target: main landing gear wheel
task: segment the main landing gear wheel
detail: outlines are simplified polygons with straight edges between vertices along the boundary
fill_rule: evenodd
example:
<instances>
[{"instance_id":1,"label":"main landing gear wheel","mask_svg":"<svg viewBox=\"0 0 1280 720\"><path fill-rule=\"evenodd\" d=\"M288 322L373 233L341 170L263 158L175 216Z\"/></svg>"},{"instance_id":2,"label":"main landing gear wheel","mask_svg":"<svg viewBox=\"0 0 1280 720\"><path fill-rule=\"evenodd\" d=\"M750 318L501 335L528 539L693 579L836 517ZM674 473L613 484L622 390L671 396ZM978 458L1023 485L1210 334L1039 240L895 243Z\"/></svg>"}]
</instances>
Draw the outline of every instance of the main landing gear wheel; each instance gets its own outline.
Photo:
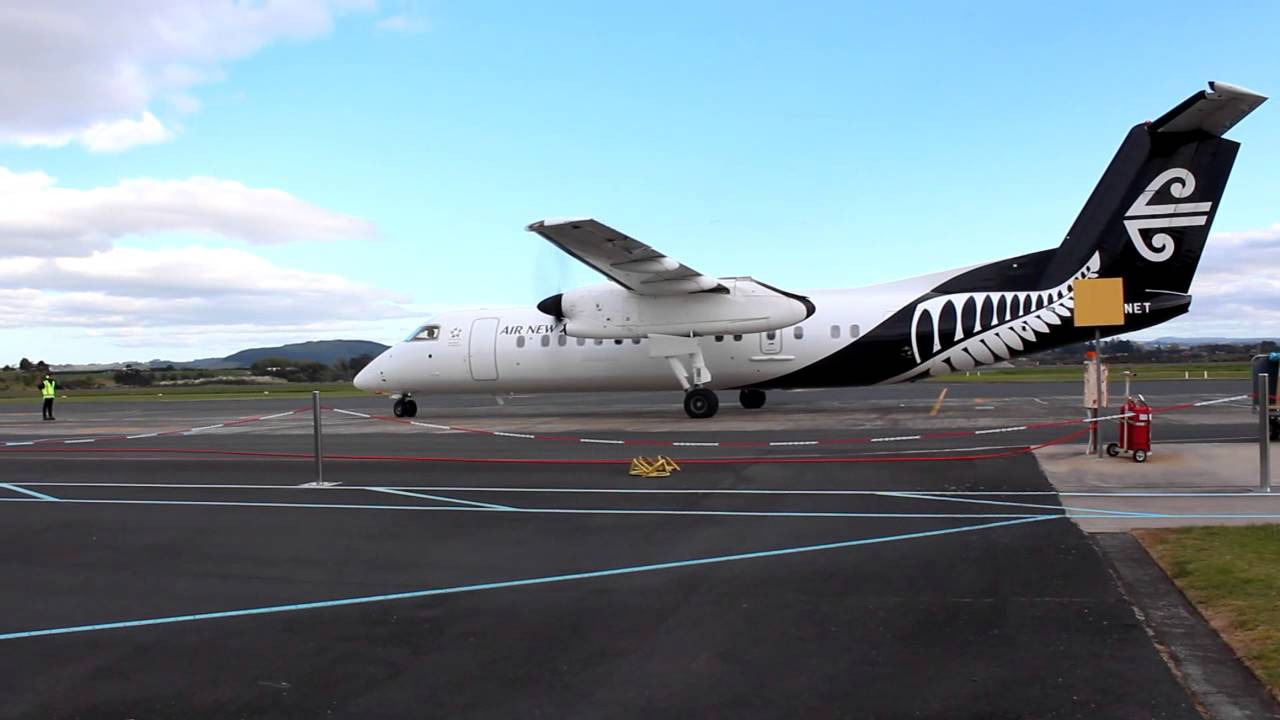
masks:
<instances>
[{"instance_id":1,"label":"main landing gear wheel","mask_svg":"<svg viewBox=\"0 0 1280 720\"><path fill-rule=\"evenodd\" d=\"M684 400L684 409L689 417L696 419L710 418L716 414L719 403L717 395L711 390L704 388L695 388L687 391Z\"/></svg>"},{"instance_id":2,"label":"main landing gear wheel","mask_svg":"<svg viewBox=\"0 0 1280 720\"><path fill-rule=\"evenodd\" d=\"M415 417L417 413L417 406L415 401L407 398L403 398L395 401L393 408L393 413L395 417Z\"/></svg>"},{"instance_id":3,"label":"main landing gear wheel","mask_svg":"<svg viewBox=\"0 0 1280 720\"><path fill-rule=\"evenodd\" d=\"M756 389L744 389L740 391L739 399L741 406L745 409L758 409L764 406L766 402L766 394L764 390Z\"/></svg>"}]
</instances>

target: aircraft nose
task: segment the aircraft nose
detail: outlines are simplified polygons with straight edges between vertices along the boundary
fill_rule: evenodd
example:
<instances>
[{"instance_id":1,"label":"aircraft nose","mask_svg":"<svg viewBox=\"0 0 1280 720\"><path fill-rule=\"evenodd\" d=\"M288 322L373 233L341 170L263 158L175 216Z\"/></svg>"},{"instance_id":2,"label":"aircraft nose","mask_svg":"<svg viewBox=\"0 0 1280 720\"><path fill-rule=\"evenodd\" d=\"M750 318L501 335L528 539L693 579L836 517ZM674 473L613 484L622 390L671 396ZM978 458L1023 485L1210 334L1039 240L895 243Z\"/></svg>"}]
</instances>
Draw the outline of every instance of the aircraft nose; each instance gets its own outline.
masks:
<instances>
[{"instance_id":1,"label":"aircraft nose","mask_svg":"<svg viewBox=\"0 0 1280 720\"><path fill-rule=\"evenodd\" d=\"M372 391L372 384L373 376L371 372L372 363L359 371L354 378L353 383L356 388L365 391Z\"/></svg>"},{"instance_id":2,"label":"aircraft nose","mask_svg":"<svg viewBox=\"0 0 1280 720\"><path fill-rule=\"evenodd\" d=\"M381 358L376 358L358 372L353 381L356 388L368 392L374 392L380 389L379 387L382 374L378 367Z\"/></svg>"}]
</instances>

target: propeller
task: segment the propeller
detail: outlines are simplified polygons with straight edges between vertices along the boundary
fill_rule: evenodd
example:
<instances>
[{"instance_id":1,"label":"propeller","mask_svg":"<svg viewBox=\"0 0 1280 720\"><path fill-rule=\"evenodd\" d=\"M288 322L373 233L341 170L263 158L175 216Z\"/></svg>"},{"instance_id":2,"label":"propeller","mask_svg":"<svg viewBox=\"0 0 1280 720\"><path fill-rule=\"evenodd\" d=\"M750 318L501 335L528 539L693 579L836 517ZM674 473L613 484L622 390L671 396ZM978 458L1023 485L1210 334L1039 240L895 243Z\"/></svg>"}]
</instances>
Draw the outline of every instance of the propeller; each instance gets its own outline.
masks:
<instances>
[{"instance_id":1,"label":"propeller","mask_svg":"<svg viewBox=\"0 0 1280 720\"><path fill-rule=\"evenodd\" d=\"M539 302L536 307L541 312L555 318L557 324L561 323L564 319L563 310L563 293L557 293L546 298Z\"/></svg>"},{"instance_id":2,"label":"propeller","mask_svg":"<svg viewBox=\"0 0 1280 720\"><path fill-rule=\"evenodd\" d=\"M570 257L555 247L548 244L542 246L536 259L534 283L535 289L541 293L554 293L539 302L536 307L541 312L554 318L556 326L562 326L564 319L562 300L562 294L569 282L571 274Z\"/></svg>"}]
</instances>

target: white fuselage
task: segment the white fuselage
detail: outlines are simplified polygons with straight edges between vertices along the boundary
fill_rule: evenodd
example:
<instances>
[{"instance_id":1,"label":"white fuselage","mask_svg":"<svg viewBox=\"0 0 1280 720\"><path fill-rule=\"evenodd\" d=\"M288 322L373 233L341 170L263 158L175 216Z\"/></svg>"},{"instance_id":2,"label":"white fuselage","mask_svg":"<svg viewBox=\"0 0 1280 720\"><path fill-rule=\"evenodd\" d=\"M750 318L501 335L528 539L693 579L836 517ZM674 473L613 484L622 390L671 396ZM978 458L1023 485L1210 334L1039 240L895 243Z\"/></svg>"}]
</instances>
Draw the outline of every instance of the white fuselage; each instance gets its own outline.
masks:
<instances>
[{"instance_id":1,"label":"white fuselage","mask_svg":"<svg viewBox=\"0 0 1280 720\"><path fill-rule=\"evenodd\" d=\"M648 338L598 339L571 336L551 317L530 307L511 306L444 312L430 319L435 331L395 344L372 362L356 378L357 388L387 394L554 392L625 390L680 390L679 383L666 359L650 355ZM963 269L858 289L812 291L804 294L816 306L813 314L797 324L775 331L698 337L698 341L713 378L706 386L721 389L765 383L800 369L850 345L898 309Z\"/></svg>"}]
</instances>

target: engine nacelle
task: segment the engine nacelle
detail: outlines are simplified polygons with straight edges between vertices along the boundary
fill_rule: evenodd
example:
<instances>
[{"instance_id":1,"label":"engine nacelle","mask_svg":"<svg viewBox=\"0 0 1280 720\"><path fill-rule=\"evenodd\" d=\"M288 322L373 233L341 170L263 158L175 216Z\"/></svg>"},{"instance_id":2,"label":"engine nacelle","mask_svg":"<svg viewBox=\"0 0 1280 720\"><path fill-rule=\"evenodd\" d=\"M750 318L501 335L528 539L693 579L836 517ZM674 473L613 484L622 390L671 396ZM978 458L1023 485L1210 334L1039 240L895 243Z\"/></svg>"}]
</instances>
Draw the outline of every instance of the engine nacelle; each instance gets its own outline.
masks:
<instances>
[{"instance_id":1,"label":"engine nacelle","mask_svg":"<svg viewBox=\"0 0 1280 720\"><path fill-rule=\"evenodd\" d=\"M749 278L720 279L727 292L710 291L676 295L639 295L612 283L599 284L571 290L545 299L537 307L546 314L564 318L565 333L574 337L607 339L640 338L653 334L686 336L727 335L762 332L784 328L799 323L814 313L814 306L808 298L773 289Z\"/></svg>"}]
</instances>

